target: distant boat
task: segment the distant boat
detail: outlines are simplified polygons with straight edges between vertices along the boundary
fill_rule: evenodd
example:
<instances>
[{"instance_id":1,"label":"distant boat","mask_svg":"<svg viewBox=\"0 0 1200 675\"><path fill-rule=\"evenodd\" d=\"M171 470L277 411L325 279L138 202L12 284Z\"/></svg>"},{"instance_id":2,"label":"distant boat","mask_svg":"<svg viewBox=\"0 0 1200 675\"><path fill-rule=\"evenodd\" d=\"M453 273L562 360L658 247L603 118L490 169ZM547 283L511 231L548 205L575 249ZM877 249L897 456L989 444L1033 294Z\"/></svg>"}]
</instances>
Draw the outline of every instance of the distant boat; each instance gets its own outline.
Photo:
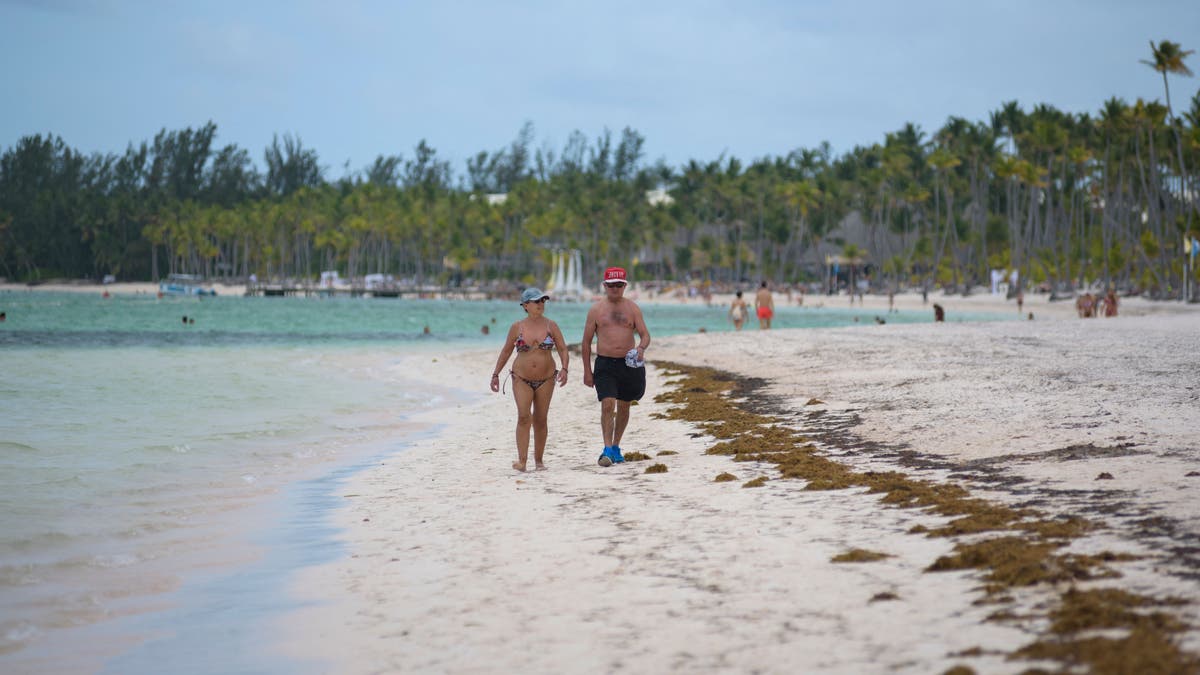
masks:
<instances>
[{"instance_id":1,"label":"distant boat","mask_svg":"<svg viewBox=\"0 0 1200 675\"><path fill-rule=\"evenodd\" d=\"M176 274L171 274L159 283L159 291L162 295L185 296L217 296L216 290L206 285L202 278L196 275Z\"/></svg>"},{"instance_id":2,"label":"distant boat","mask_svg":"<svg viewBox=\"0 0 1200 675\"><path fill-rule=\"evenodd\" d=\"M581 278L582 267L581 262L581 251L573 249L569 251L559 250L554 253L555 262L553 275L546 286L546 291L552 293L555 300L578 301L584 300L587 296Z\"/></svg>"}]
</instances>

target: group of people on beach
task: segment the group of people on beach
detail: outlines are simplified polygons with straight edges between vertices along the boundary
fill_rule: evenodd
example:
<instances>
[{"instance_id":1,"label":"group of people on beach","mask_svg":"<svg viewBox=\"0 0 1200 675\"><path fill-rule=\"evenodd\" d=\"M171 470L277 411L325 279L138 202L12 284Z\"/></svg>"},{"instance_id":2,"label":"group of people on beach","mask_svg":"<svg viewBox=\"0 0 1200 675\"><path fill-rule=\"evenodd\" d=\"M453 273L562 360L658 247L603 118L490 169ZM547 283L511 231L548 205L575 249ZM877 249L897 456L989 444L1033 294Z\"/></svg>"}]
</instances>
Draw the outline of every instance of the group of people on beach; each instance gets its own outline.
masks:
<instances>
[{"instance_id":1,"label":"group of people on beach","mask_svg":"<svg viewBox=\"0 0 1200 675\"><path fill-rule=\"evenodd\" d=\"M640 306L624 296L627 285L626 270L620 267L609 267L603 276L604 297L593 304L586 317L582 338L583 384L594 389L601 406L601 429L604 446L597 463L604 468L625 461L620 445L629 420L631 404L644 396L646 386L645 351L652 342ZM527 470L530 441L532 435L534 469L545 470L544 454L548 433L548 412L556 384L563 387L568 381L569 354L566 341L558 324L545 316L545 304L551 296L532 286L524 290L519 301L527 316L513 323L504 340L490 380L490 388L494 393L502 390L501 374L515 351L516 355L509 370L517 412L516 439L518 457L511 467L522 472ZM769 329L774 315L774 301L765 280L756 293L755 308L761 330ZM739 290L728 313L739 331L750 314ZM593 340L596 344L593 363Z\"/></svg>"},{"instance_id":2,"label":"group of people on beach","mask_svg":"<svg viewBox=\"0 0 1200 675\"><path fill-rule=\"evenodd\" d=\"M1093 318L1098 316L1111 317L1117 316L1118 310L1118 301L1114 290L1109 289L1104 296L1098 297L1089 292L1082 294L1076 298L1076 310L1080 318Z\"/></svg>"},{"instance_id":3,"label":"group of people on beach","mask_svg":"<svg viewBox=\"0 0 1200 675\"><path fill-rule=\"evenodd\" d=\"M604 446L597 463L605 467L625 461L620 446L629 418L631 403L642 398L646 386L645 351L652 341L641 311L636 303L623 296L627 285L626 271L619 267L609 267L604 274L604 296L589 309L582 338L583 383L594 390L601 405L601 428ZM566 341L557 323L545 316L545 303L551 297L537 288L526 288L519 301L528 316L513 323L501 348L490 382L492 392L501 392L501 372L515 351L516 356L509 370L517 412L516 438L518 457L511 467L526 472L531 432L533 437L535 470L545 469L544 454L548 431L548 412L555 385L564 386L568 379L569 354ZM592 358L592 340L597 342L594 365ZM560 365L556 367L553 353L558 355Z\"/></svg>"},{"instance_id":4,"label":"group of people on beach","mask_svg":"<svg viewBox=\"0 0 1200 675\"><path fill-rule=\"evenodd\" d=\"M755 303L755 308L760 330L770 329L774 314L774 304L773 297L767 282L763 280L756 294ZM738 290L729 310L728 314L730 319L733 323L736 331L740 331L748 316L748 307L746 302L743 298L743 292Z\"/></svg>"}]
</instances>

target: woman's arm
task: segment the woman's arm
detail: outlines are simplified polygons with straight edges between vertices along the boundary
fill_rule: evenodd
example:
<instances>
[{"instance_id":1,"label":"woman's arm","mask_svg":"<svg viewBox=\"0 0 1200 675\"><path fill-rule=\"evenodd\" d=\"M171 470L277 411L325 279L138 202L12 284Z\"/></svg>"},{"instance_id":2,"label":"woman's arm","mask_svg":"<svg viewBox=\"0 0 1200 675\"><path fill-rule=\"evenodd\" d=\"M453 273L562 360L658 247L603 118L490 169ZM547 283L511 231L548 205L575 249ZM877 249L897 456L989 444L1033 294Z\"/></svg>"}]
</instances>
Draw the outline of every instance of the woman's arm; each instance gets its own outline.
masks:
<instances>
[{"instance_id":1,"label":"woman's arm","mask_svg":"<svg viewBox=\"0 0 1200 675\"><path fill-rule=\"evenodd\" d=\"M555 342L561 363L559 371L558 380L560 386L565 385L567 381L567 377L569 358L569 352L567 344L559 326L554 321L550 321L551 334Z\"/></svg>"},{"instance_id":2,"label":"woman's arm","mask_svg":"<svg viewBox=\"0 0 1200 675\"><path fill-rule=\"evenodd\" d=\"M518 322L514 322L511 327L500 351L497 362L490 380L490 387L493 392L500 392L500 379L499 375L501 371L510 358L513 351L518 329Z\"/></svg>"}]
</instances>

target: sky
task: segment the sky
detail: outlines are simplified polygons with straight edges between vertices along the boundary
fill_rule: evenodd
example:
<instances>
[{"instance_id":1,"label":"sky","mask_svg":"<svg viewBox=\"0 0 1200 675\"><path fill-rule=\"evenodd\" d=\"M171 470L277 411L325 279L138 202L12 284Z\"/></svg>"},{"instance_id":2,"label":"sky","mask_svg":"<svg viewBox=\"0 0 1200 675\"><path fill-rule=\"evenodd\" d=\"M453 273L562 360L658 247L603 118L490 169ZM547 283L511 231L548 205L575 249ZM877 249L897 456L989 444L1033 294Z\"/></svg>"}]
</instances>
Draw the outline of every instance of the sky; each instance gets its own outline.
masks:
<instances>
[{"instance_id":1,"label":"sky","mask_svg":"<svg viewBox=\"0 0 1200 675\"><path fill-rule=\"evenodd\" d=\"M1026 0L806 2L608 0L604 2L269 0L0 0L0 151L27 135L51 133L82 152L122 153L129 144L150 141L158 131L217 124L217 147L232 143L246 149L259 166L272 137L289 134L317 153L329 180L362 170L381 155L410 156L423 139L462 176L468 157L507 148L526 121L533 124L536 146L559 152L575 129L591 138L630 127L645 137L645 164L661 160L672 166L733 156L746 161L830 143L835 154L877 142L910 121L932 134L952 115L983 122L1006 101L1016 100L1026 111L1043 102L1068 112L1096 114L1108 98L1163 100L1162 77L1139 60L1151 58L1149 42L1167 39L1200 51L1200 3L1195 0ZM1172 104L1184 109L1200 87L1200 78L1172 77ZM1199 74L1200 54L1186 61Z\"/></svg>"}]
</instances>

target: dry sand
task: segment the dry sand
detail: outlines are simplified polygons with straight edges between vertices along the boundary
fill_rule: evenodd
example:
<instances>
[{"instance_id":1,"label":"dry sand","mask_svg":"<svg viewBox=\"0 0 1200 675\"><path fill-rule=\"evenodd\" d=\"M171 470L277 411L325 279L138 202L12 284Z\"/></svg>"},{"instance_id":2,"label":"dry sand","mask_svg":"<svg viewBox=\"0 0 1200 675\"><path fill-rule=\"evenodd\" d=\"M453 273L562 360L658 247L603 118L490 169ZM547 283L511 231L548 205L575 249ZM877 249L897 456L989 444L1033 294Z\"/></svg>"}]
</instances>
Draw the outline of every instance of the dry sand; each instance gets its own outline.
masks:
<instances>
[{"instance_id":1,"label":"dry sand","mask_svg":"<svg viewBox=\"0 0 1200 675\"><path fill-rule=\"evenodd\" d=\"M389 367L481 392L429 417L441 429L348 480L340 490L346 505L335 514L348 553L334 563L302 571L293 588L313 605L282 620L276 649L291 656L322 660L333 673L406 672L941 672L959 663L989 673L1019 672L1038 663L1003 658L1045 630L1044 607L1055 589L1029 589L1016 599L1034 618L1001 623L984 620L996 607L978 604L980 579L974 572L924 572L955 543L906 533L914 524L933 528L949 520L920 510L889 508L861 490L806 491L801 480L771 480L761 489L743 489L747 480L778 475L773 467L702 454L713 442L686 423L650 417L666 408L652 398L669 386L656 361L706 365L766 381L755 403L824 440L826 451L857 468L896 468L920 478L964 484L980 496L1060 514L1086 515L1109 526L1074 542L1070 550L1128 552L1145 557L1119 566L1122 578L1103 582L1145 594L1186 596L1184 647L1199 653L1200 510L1195 506L1200 466L1200 313L1193 308L1126 302L1121 318L972 324L954 323L954 311L1014 305L987 297L941 300L951 323L692 335L656 340L648 353L650 384L645 402L635 409L623 447L655 458L599 469L598 408L593 391L582 386L577 355L568 385L554 395L546 472L514 472L513 399L486 392L494 351L408 359ZM892 555L873 563L837 564L830 559L855 547ZM1074 309L1033 297L1025 308L1040 317L1071 316ZM643 473L655 461L668 466L668 473ZM737 475L734 482L712 482L723 471ZM899 299L919 307L919 295ZM887 298L866 299L885 309Z\"/></svg>"}]
</instances>

